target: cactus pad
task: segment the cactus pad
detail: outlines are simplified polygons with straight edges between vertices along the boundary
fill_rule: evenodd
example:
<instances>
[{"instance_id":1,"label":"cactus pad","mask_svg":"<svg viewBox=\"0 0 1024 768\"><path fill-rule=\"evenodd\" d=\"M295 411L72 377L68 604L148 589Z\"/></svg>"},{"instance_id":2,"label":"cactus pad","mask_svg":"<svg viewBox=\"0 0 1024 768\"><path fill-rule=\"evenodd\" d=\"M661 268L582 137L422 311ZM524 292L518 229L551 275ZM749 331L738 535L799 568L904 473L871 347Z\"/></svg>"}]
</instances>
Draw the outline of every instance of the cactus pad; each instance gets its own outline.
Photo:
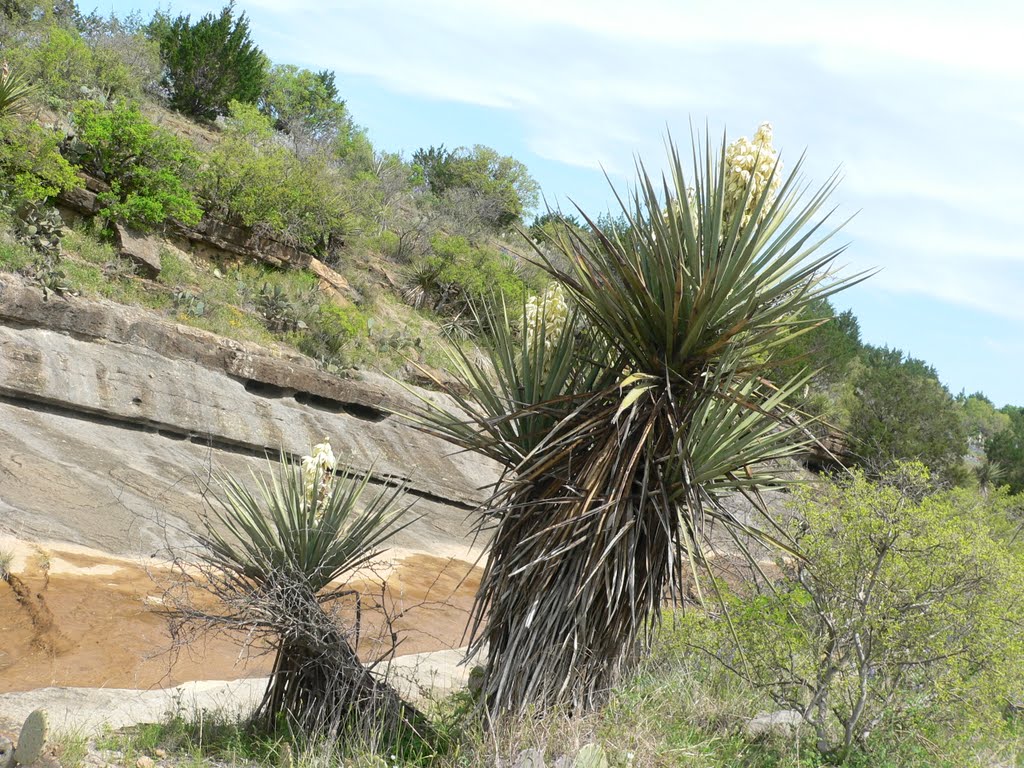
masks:
<instances>
[{"instance_id":1,"label":"cactus pad","mask_svg":"<svg viewBox=\"0 0 1024 768\"><path fill-rule=\"evenodd\" d=\"M41 756L46 745L49 732L48 717L45 710L39 709L30 713L22 727L14 757L16 764L26 766L35 762Z\"/></svg>"}]
</instances>

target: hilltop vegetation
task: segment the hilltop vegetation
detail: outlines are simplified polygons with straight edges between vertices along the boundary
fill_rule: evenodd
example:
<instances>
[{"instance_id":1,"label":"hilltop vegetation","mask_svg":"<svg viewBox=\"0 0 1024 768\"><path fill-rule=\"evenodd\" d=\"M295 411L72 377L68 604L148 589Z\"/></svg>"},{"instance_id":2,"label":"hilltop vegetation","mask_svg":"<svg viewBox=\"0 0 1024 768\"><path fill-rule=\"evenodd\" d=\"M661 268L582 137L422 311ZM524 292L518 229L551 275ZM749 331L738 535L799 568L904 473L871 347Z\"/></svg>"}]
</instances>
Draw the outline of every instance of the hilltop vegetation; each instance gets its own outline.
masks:
<instances>
[{"instance_id":1,"label":"hilltop vegetation","mask_svg":"<svg viewBox=\"0 0 1024 768\"><path fill-rule=\"evenodd\" d=\"M167 10L148 18L86 15L69 0L52 5L13 0L0 5L0 43L8 68L0 81L0 270L25 274L52 300L75 293L141 305L224 335L295 347L332 372L369 366L450 391L461 414L427 412L427 427L502 463L507 473L488 511L498 530L472 639L491 648L478 701L461 696L414 718L426 731L339 747L347 760L357 747L396 751L418 764L485 765L549 727L581 728L619 765L820 765L827 761L872 765L963 765L1017 749L1022 646L1024 554L1017 537L1024 501L1024 407L997 407L981 393L952 395L927 362L863 342L853 311L837 312L829 299L843 284L826 273L835 252L811 255L787 246L803 231L788 216L800 197L773 165L770 127L733 142L707 165L728 180L719 187L677 161L669 184L641 178L636 197L615 213L538 211L539 187L523 163L488 146L420 148L408 158L379 149L349 111L335 73L270 62L233 4L197 19ZM793 501L792 521L757 532L716 505L726 490L756 496L776 483L766 468L799 454L806 435L822 439L812 468L836 473ZM710 520L734 533L737 541L789 545L789 556L774 558L771 581L755 570L726 589L714 583L707 609L676 620L662 600L691 604L694 571L713 571L701 539ZM190 245L189 232L216 225L233 227L302 256L293 263L272 263ZM743 735L743 722L764 706L795 710L814 737L758 739ZM160 239L159 267L145 275L117 244L124 231ZM323 525L317 499L297 480L289 498L303 513L294 540ZM480 736L480 710L502 719L503 747ZM72 215L66 201L89 186L97 205L91 216ZM276 554L299 582L311 565L286 546ZM287 712L262 712L266 731L287 723ZM324 596L314 588L302 600L316 617ZM344 731L346 715L332 715L333 737ZM334 476L333 459L312 484ZM330 542L345 534L337 519Z\"/></svg>"}]
</instances>

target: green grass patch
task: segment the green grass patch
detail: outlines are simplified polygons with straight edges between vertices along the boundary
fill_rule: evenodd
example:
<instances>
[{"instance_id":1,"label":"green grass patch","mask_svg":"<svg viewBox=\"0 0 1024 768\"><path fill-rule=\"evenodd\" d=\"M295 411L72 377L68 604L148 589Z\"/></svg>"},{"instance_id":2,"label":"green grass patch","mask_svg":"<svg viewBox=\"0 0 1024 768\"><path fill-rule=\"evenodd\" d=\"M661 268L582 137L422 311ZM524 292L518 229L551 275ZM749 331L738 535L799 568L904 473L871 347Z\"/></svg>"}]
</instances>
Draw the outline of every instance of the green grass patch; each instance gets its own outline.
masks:
<instances>
[{"instance_id":1,"label":"green grass patch","mask_svg":"<svg viewBox=\"0 0 1024 768\"><path fill-rule=\"evenodd\" d=\"M30 248L19 243L10 241L0 241L0 272L6 272L10 273L21 272L29 268L36 258L35 252Z\"/></svg>"}]
</instances>

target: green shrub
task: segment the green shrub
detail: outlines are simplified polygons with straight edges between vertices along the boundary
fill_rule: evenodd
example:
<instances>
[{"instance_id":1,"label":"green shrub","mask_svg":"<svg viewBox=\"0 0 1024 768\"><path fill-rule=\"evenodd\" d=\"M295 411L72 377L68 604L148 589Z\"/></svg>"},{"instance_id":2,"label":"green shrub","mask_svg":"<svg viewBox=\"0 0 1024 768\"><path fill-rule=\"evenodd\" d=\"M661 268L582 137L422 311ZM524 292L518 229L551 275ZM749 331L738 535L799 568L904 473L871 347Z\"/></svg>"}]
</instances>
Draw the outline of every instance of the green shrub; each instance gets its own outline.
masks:
<instances>
[{"instance_id":1,"label":"green shrub","mask_svg":"<svg viewBox=\"0 0 1024 768\"><path fill-rule=\"evenodd\" d=\"M36 254L27 246L21 243L0 241L0 272L18 273L27 270L36 258Z\"/></svg>"},{"instance_id":2,"label":"green shrub","mask_svg":"<svg viewBox=\"0 0 1024 768\"><path fill-rule=\"evenodd\" d=\"M367 332L367 318L358 308L351 306L341 306L331 302L325 302L316 306L314 310L305 316L306 330L297 336L297 347L304 353L320 361L337 362L345 350L358 338Z\"/></svg>"},{"instance_id":3,"label":"green shrub","mask_svg":"<svg viewBox=\"0 0 1024 768\"><path fill-rule=\"evenodd\" d=\"M180 286L194 279L194 270L188 262L176 253L170 250L164 249L160 253L160 262L161 268L157 278L158 283L170 286Z\"/></svg>"},{"instance_id":4,"label":"green shrub","mask_svg":"<svg viewBox=\"0 0 1024 768\"><path fill-rule=\"evenodd\" d=\"M345 230L346 210L340 176L331 168L328 157L320 152L301 158L275 141L271 121L254 107L236 102L231 105L231 118L224 138L211 153L199 180L199 193L211 211L230 221L247 227L264 226L280 237L291 240L318 254L325 254Z\"/></svg>"},{"instance_id":5,"label":"green shrub","mask_svg":"<svg viewBox=\"0 0 1024 768\"><path fill-rule=\"evenodd\" d=\"M429 305L437 313L459 316L474 307L480 307L503 297L509 306L519 306L525 297L526 285L509 260L489 248L473 245L463 237L436 235L431 240L432 253L420 259L414 266L414 288L418 293L417 303Z\"/></svg>"},{"instance_id":6,"label":"green shrub","mask_svg":"<svg viewBox=\"0 0 1024 768\"><path fill-rule=\"evenodd\" d=\"M19 25L17 32L7 31L4 54L17 71L26 75L37 87L42 97L53 106L60 109L88 94L111 98L133 97L155 84L160 72L159 46L144 36L137 14L119 18L113 14L105 18L94 12L86 17L76 11L73 18L61 19L54 14L44 13Z\"/></svg>"},{"instance_id":7,"label":"green shrub","mask_svg":"<svg viewBox=\"0 0 1024 768\"><path fill-rule=\"evenodd\" d=\"M273 121L276 129L290 135L297 149L313 146L328 147L336 141L347 143L355 129L348 115L344 101L340 99L333 72L326 70L315 72L292 65L276 65L269 71L265 87L259 103L261 111Z\"/></svg>"},{"instance_id":8,"label":"green shrub","mask_svg":"<svg viewBox=\"0 0 1024 768\"><path fill-rule=\"evenodd\" d=\"M42 91L45 96L62 101L72 100L81 96L81 89L93 85L93 67L92 54L87 44L75 30L52 24L39 30L34 40L30 38L14 55L19 67Z\"/></svg>"},{"instance_id":9,"label":"green shrub","mask_svg":"<svg viewBox=\"0 0 1024 768\"><path fill-rule=\"evenodd\" d=\"M92 85L101 89L109 97L137 96L143 91L153 90L158 83L162 70L158 43L146 37L140 16L137 12L121 18L114 14L103 18L96 11L79 19L78 24L81 36L91 53Z\"/></svg>"},{"instance_id":10,"label":"green shrub","mask_svg":"<svg viewBox=\"0 0 1024 768\"><path fill-rule=\"evenodd\" d=\"M191 144L168 131L149 123L136 105L120 103L110 107L91 101L80 103L74 113L76 140L70 149L88 171L106 180L112 191L99 195L105 216L142 228L159 226L171 217L188 224L195 224L201 219L202 211L189 190L189 184L198 168L198 156Z\"/></svg>"},{"instance_id":11,"label":"green shrub","mask_svg":"<svg viewBox=\"0 0 1024 768\"><path fill-rule=\"evenodd\" d=\"M535 207L539 196L539 187L523 163L484 145L476 145L471 149L464 146L450 151L443 146L417 150L412 161L421 168L431 192L438 197L449 197L454 194L464 204L472 203L478 214L495 230L505 229L521 219L523 214Z\"/></svg>"},{"instance_id":12,"label":"green shrub","mask_svg":"<svg viewBox=\"0 0 1024 768\"><path fill-rule=\"evenodd\" d=\"M4 205L13 210L17 210L26 204L40 203L61 192L82 185L75 169L58 151L61 137L58 132L46 129L34 121L23 121L16 118L0 119L0 194Z\"/></svg>"},{"instance_id":13,"label":"green shrub","mask_svg":"<svg viewBox=\"0 0 1024 768\"><path fill-rule=\"evenodd\" d=\"M1022 688L1024 558L1009 542L1005 497L991 502L964 490L929 493L926 470L919 465L903 465L874 484L861 474L800 489L794 531L807 561L784 564L781 580L749 597L728 598L729 619L692 616L688 642L709 652L723 664L768 693L781 708L798 710L815 733L819 750L844 760L857 748L869 749L872 732L901 727L918 732L922 723L971 736L1000 728L1004 708Z\"/></svg>"}]
</instances>

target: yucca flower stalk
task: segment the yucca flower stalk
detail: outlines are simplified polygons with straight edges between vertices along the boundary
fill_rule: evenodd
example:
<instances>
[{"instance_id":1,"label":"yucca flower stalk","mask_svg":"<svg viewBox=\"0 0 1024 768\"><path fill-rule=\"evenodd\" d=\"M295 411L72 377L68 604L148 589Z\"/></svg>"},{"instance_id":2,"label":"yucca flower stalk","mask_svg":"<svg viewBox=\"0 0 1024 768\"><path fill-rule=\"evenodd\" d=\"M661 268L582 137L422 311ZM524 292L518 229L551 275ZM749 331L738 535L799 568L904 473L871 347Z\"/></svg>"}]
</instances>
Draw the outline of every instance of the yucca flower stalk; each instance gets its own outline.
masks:
<instances>
[{"instance_id":1,"label":"yucca flower stalk","mask_svg":"<svg viewBox=\"0 0 1024 768\"><path fill-rule=\"evenodd\" d=\"M254 715L254 721L269 731L284 724L308 736L336 738L352 727L388 730L405 727L426 728L426 719L360 662L355 649L359 640L361 611L358 594L348 585L351 575L379 555L388 539L408 523L402 488L385 488L367 502L362 502L371 474L353 475L335 471L333 454L325 441L295 466L282 454L279 469L267 478L253 477L255 491L232 476L219 476L209 513L201 517L202 531L195 536L197 547L190 562L182 562L178 572L185 578L172 603L172 630L208 629L239 632L247 644L268 645L275 657L268 688ZM346 620L334 608L340 603L355 603L355 620ZM198 591L214 596L214 602L196 599Z\"/></svg>"},{"instance_id":2,"label":"yucca flower stalk","mask_svg":"<svg viewBox=\"0 0 1024 768\"><path fill-rule=\"evenodd\" d=\"M774 384L761 377L780 339L802 330L801 309L857 280L832 277L833 262L843 249L826 247L836 231L821 210L837 182L836 176L808 196L797 165L785 178L774 155L766 170L764 153L772 153L770 127L763 126L753 144L694 147L691 171L669 139L669 172L657 183L638 162L639 186L619 204L630 226L622 235L606 233L581 210L590 234L567 226L551 243L570 266L561 269L538 249L538 259L564 291L570 312L552 339L540 333L517 334L504 305L486 310L493 333L487 366L457 354L456 366L462 386L448 389L459 411L428 402L416 418L421 427L498 461L504 471L478 522L494 534L471 625L471 652L488 651L483 684L486 705L493 714L564 705L576 709L596 706L649 637L666 599L680 601L688 578L704 566L708 528L720 524L741 546L752 539L789 546L768 512L756 527L735 517L721 504L722 495L740 492L757 501L761 490L780 484L771 462L793 455L807 440L790 403L810 374Z\"/></svg>"}]
</instances>

